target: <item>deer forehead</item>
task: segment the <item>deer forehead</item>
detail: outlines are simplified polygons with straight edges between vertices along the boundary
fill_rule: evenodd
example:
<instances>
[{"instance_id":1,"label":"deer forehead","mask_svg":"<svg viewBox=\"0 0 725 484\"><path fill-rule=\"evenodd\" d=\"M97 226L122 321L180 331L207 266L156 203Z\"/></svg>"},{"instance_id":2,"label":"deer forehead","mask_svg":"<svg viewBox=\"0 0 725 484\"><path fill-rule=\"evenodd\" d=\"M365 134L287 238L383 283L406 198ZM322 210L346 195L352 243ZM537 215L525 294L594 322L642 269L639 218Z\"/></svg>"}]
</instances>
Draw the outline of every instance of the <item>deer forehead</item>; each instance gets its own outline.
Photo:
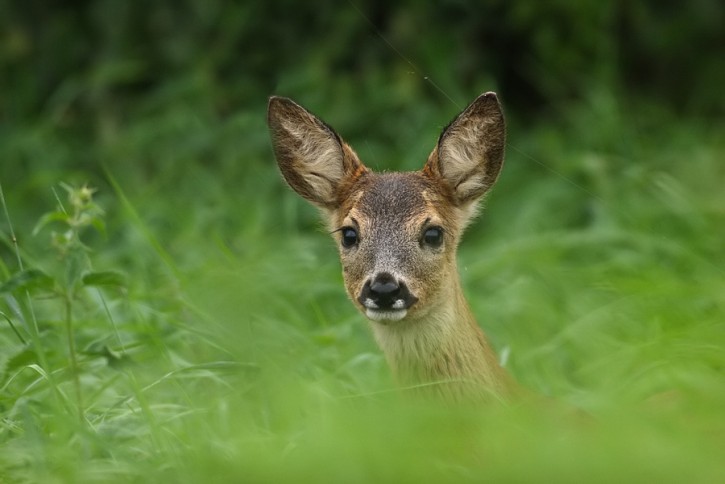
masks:
<instances>
[{"instance_id":1,"label":"deer forehead","mask_svg":"<svg viewBox=\"0 0 725 484\"><path fill-rule=\"evenodd\" d=\"M343 225L353 219L368 229L377 228L381 230L395 228L399 231L406 228L416 230L427 220L435 224L439 224L449 217L450 207L444 200L439 188L418 172L408 173L387 173L379 174L371 173L362 180L343 206L339 214L339 224Z\"/></svg>"}]
</instances>

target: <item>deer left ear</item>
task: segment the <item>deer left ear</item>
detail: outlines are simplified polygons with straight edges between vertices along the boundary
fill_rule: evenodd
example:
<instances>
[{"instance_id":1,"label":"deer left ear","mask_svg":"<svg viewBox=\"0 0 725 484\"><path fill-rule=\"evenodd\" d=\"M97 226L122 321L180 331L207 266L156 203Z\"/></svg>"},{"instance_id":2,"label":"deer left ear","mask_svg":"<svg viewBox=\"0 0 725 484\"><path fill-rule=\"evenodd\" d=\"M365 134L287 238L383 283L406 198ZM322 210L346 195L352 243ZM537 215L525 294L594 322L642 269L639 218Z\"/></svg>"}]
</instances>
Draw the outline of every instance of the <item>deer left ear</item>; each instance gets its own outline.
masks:
<instances>
[{"instance_id":1,"label":"deer left ear","mask_svg":"<svg viewBox=\"0 0 725 484\"><path fill-rule=\"evenodd\" d=\"M481 95L475 100L445 128L439 139L437 146L430 155L423 171L426 175L431 176L446 183L453 193L457 205L464 205L475 201L486 193L496 181L504 160L505 140L505 123L502 110L495 93L489 92Z\"/></svg>"},{"instance_id":2,"label":"deer left ear","mask_svg":"<svg viewBox=\"0 0 725 484\"><path fill-rule=\"evenodd\" d=\"M281 172L288 184L301 196L321 208L328 209L337 209L340 189L344 181L353 179L362 175L368 171L353 151L330 126L290 99L274 96L269 99L268 114L268 123L275 155Z\"/></svg>"}]
</instances>

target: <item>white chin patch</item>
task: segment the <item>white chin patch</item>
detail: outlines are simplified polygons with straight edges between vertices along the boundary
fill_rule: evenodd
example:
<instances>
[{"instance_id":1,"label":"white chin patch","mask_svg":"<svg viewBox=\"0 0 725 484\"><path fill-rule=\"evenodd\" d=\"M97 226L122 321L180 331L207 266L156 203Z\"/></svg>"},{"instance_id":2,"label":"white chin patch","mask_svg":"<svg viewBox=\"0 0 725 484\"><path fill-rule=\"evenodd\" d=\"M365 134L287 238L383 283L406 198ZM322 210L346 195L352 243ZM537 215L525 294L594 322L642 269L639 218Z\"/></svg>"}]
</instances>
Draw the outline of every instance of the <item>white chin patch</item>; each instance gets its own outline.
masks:
<instances>
[{"instance_id":1,"label":"white chin patch","mask_svg":"<svg viewBox=\"0 0 725 484\"><path fill-rule=\"evenodd\" d=\"M384 322L385 321L398 321L404 318L407 314L407 309L382 310L372 309L367 308L366 311L366 316L370 319L374 321Z\"/></svg>"}]
</instances>

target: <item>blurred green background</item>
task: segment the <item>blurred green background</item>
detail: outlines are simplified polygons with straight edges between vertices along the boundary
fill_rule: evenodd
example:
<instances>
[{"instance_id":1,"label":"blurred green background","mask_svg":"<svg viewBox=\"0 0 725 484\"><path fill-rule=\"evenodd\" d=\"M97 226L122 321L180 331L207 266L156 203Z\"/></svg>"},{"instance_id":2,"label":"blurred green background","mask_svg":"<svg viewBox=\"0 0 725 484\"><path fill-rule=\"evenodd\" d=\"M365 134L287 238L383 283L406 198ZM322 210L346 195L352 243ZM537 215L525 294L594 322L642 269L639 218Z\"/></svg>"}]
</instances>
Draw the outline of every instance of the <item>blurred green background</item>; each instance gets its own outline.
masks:
<instances>
[{"instance_id":1,"label":"blurred green background","mask_svg":"<svg viewBox=\"0 0 725 484\"><path fill-rule=\"evenodd\" d=\"M725 95L725 5L720 1L439 1L121 1L53 2L0 0L0 183L4 197L0 238L0 482L87 482L394 481L715 482L724 480L725 336ZM322 228L315 211L286 187L276 169L265 124L266 100L272 93L293 98L334 126L370 167L378 170L419 169L444 126L479 93L499 92L508 120L507 162L482 217L468 230L460 250L461 276L472 308L510 371L526 386L561 403L551 408L515 404L501 408L444 407L399 395L363 320L345 298L334 245ZM94 186L94 206L84 207L99 227L71 226L65 187ZM57 236L71 232L85 244L70 251ZM592 418L575 416L567 407L580 408Z\"/></svg>"}]
</instances>

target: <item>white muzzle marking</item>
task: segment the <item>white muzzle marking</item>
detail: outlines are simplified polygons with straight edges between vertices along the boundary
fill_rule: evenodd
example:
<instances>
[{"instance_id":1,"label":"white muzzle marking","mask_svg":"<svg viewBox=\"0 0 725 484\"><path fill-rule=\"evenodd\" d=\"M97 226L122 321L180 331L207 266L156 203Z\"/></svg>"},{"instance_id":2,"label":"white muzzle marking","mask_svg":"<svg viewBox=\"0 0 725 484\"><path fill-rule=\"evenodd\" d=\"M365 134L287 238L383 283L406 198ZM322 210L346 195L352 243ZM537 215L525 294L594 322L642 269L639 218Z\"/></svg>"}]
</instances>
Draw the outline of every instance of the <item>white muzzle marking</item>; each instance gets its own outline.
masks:
<instances>
[{"instance_id":1,"label":"white muzzle marking","mask_svg":"<svg viewBox=\"0 0 725 484\"><path fill-rule=\"evenodd\" d=\"M407 314L407 309L405 309L405 303L403 299L397 299L393 304L391 309L380 309L378 305L370 298L366 298L363 305L366 309L365 313L368 318L374 321L398 321L404 318Z\"/></svg>"},{"instance_id":2,"label":"white muzzle marking","mask_svg":"<svg viewBox=\"0 0 725 484\"><path fill-rule=\"evenodd\" d=\"M376 309L372 309L368 308L366 311L366 315L369 319L380 322L385 321L398 321L404 318L407 314L407 310L405 309L382 310Z\"/></svg>"}]
</instances>

